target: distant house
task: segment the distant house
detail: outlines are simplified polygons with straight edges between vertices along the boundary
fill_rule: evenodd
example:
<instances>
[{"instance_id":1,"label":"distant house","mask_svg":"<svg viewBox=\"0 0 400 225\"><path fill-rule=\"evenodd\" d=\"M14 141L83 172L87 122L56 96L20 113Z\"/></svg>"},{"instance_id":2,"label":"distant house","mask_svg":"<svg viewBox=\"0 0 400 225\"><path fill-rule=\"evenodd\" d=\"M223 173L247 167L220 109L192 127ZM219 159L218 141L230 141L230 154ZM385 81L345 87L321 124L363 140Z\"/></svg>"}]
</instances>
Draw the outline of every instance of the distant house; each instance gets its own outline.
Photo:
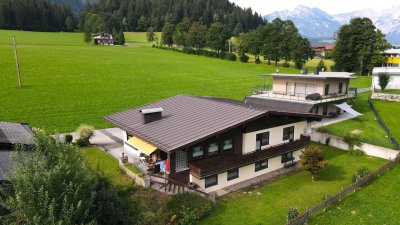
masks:
<instances>
[{"instance_id":1,"label":"distant house","mask_svg":"<svg viewBox=\"0 0 400 225\"><path fill-rule=\"evenodd\" d=\"M400 49L388 49L383 54L384 56L384 60L382 64L382 67L400 67Z\"/></svg>"},{"instance_id":2,"label":"distant house","mask_svg":"<svg viewBox=\"0 0 400 225\"><path fill-rule=\"evenodd\" d=\"M312 48L315 52L315 57L321 58L325 58L327 52L333 51L334 45L332 44L321 44L319 45L313 45Z\"/></svg>"},{"instance_id":3,"label":"distant house","mask_svg":"<svg viewBox=\"0 0 400 225\"><path fill-rule=\"evenodd\" d=\"M327 116L335 116L346 111L356 116L359 114L350 108L346 103L347 100L356 96L356 91L349 88L351 79L356 79L352 73L342 72L320 72L316 69L313 74L308 74L307 69L301 74L282 74L278 73L268 74L262 74L262 76L272 76L273 80L272 90L268 87L264 86L257 88L253 91L254 94L245 98L246 102L254 104L261 105L278 110L285 110L289 111L293 110L304 113L310 113Z\"/></svg>"},{"instance_id":4,"label":"distant house","mask_svg":"<svg viewBox=\"0 0 400 225\"><path fill-rule=\"evenodd\" d=\"M229 99L180 95L107 116L105 119L123 130L124 151L137 156L147 156L151 159L158 162L165 162L166 175L169 179L194 186L200 190L208 193L220 190L258 176L267 174L277 170L295 165L299 158L300 152L310 143L310 139L305 133L308 120L321 118L313 114L294 110L282 110Z\"/></svg>"},{"instance_id":5,"label":"distant house","mask_svg":"<svg viewBox=\"0 0 400 225\"><path fill-rule=\"evenodd\" d=\"M94 35L94 43L97 45L114 45L115 40L112 34L104 33L98 33Z\"/></svg>"},{"instance_id":6,"label":"distant house","mask_svg":"<svg viewBox=\"0 0 400 225\"><path fill-rule=\"evenodd\" d=\"M11 172L12 170L12 166L11 153L13 149L15 144L22 144L27 145L32 144L33 138L33 133L27 124L21 123L6 122L0 121L0 183L5 181L7 178L6 173Z\"/></svg>"}]
</instances>

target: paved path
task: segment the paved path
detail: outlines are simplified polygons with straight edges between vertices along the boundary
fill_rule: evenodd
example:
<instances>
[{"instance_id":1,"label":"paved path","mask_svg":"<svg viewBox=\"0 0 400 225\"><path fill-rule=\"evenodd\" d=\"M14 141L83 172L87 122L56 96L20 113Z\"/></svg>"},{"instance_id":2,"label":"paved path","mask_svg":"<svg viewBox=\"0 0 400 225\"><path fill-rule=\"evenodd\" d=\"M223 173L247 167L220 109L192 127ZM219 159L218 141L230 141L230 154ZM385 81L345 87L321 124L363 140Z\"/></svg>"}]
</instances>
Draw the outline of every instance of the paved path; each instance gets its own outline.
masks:
<instances>
[{"instance_id":1,"label":"paved path","mask_svg":"<svg viewBox=\"0 0 400 225\"><path fill-rule=\"evenodd\" d=\"M337 123L354 118L352 115L346 112L334 118L324 118L320 121L314 121L310 123L309 123L313 129L320 127L325 126L332 124Z\"/></svg>"}]
</instances>

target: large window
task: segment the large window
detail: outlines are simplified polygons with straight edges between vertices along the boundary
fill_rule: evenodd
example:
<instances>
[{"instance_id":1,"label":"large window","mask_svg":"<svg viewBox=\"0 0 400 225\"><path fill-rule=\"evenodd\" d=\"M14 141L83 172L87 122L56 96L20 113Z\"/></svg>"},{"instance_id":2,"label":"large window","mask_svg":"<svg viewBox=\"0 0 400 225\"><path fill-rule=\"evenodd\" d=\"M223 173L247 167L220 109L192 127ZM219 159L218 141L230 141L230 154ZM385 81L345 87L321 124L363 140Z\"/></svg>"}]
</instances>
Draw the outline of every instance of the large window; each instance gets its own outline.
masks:
<instances>
[{"instance_id":1,"label":"large window","mask_svg":"<svg viewBox=\"0 0 400 225\"><path fill-rule=\"evenodd\" d=\"M341 92L342 94L343 88L343 84L341 83L339 83L338 90L339 95Z\"/></svg>"},{"instance_id":2,"label":"large window","mask_svg":"<svg viewBox=\"0 0 400 225\"><path fill-rule=\"evenodd\" d=\"M269 132L265 132L263 133L257 134L256 137L256 150L261 150L261 147L264 146L269 145Z\"/></svg>"},{"instance_id":3,"label":"large window","mask_svg":"<svg viewBox=\"0 0 400 225\"><path fill-rule=\"evenodd\" d=\"M192 151L192 158L199 158L203 157L204 153L203 148L203 146L197 146L193 148Z\"/></svg>"},{"instance_id":4,"label":"large window","mask_svg":"<svg viewBox=\"0 0 400 225\"><path fill-rule=\"evenodd\" d=\"M217 155L218 153L218 143L214 142L216 143L210 143L208 146L208 156Z\"/></svg>"},{"instance_id":5,"label":"large window","mask_svg":"<svg viewBox=\"0 0 400 225\"><path fill-rule=\"evenodd\" d=\"M229 181L235 179L239 177L239 168L235 168L237 169L234 169L227 171L227 181Z\"/></svg>"},{"instance_id":6,"label":"large window","mask_svg":"<svg viewBox=\"0 0 400 225\"><path fill-rule=\"evenodd\" d=\"M218 175L216 174L217 175L213 175L205 178L205 188L206 188L217 185L218 183Z\"/></svg>"},{"instance_id":7,"label":"large window","mask_svg":"<svg viewBox=\"0 0 400 225\"><path fill-rule=\"evenodd\" d=\"M178 172L183 170L188 169L188 165L187 152L180 150L176 152L176 171Z\"/></svg>"},{"instance_id":8,"label":"large window","mask_svg":"<svg viewBox=\"0 0 400 225\"><path fill-rule=\"evenodd\" d=\"M281 163L292 162L294 160L293 153L294 152L290 152L283 154L281 157Z\"/></svg>"},{"instance_id":9,"label":"large window","mask_svg":"<svg viewBox=\"0 0 400 225\"><path fill-rule=\"evenodd\" d=\"M233 141L232 139L228 139L224 141L223 144L223 150L225 151L229 151L233 149Z\"/></svg>"},{"instance_id":10,"label":"large window","mask_svg":"<svg viewBox=\"0 0 400 225\"><path fill-rule=\"evenodd\" d=\"M294 138L294 126L289 127L285 128L283 130L283 141L288 140L293 140Z\"/></svg>"},{"instance_id":11,"label":"large window","mask_svg":"<svg viewBox=\"0 0 400 225\"><path fill-rule=\"evenodd\" d=\"M264 159L266 160L262 160L255 163L255 172L268 168L268 159Z\"/></svg>"}]
</instances>

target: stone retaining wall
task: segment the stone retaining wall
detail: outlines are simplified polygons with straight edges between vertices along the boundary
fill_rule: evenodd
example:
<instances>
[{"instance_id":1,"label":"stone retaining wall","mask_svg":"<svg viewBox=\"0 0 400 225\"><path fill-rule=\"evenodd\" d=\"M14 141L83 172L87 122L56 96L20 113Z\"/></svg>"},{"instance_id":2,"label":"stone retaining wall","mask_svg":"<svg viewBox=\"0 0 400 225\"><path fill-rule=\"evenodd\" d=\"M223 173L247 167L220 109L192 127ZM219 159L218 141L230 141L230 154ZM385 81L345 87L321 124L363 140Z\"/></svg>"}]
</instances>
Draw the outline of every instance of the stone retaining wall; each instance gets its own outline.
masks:
<instances>
[{"instance_id":1,"label":"stone retaining wall","mask_svg":"<svg viewBox=\"0 0 400 225\"><path fill-rule=\"evenodd\" d=\"M143 177L143 178L139 176L131 171L119 160L119 167L130 177L134 180L136 184L146 188L149 188L150 186L150 180L147 176Z\"/></svg>"},{"instance_id":2,"label":"stone retaining wall","mask_svg":"<svg viewBox=\"0 0 400 225\"><path fill-rule=\"evenodd\" d=\"M392 101L400 102L400 94L392 94L378 93L374 93L373 95L372 93L371 99L383 100Z\"/></svg>"},{"instance_id":3,"label":"stone retaining wall","mask_svg":"<svg viewBox=\"0 0 400 225\"><path fill-rule=\"evenodd\" d=\"M373 145L365 143L362 143L364 144L360 147L355 146L354 148L357 149L363 150L366 154L372 156L387 159L394 159L397 155L400 152L395 150L383 147ZM331 135L324 133L316 132L314 132L310 134L311 140L317 142L324 144L326 143L326 139L330 137L330 140L329 145L343 150L348 150L349 146L348 145L343 139L343 138Z\"/></svg>"}]
</instances>

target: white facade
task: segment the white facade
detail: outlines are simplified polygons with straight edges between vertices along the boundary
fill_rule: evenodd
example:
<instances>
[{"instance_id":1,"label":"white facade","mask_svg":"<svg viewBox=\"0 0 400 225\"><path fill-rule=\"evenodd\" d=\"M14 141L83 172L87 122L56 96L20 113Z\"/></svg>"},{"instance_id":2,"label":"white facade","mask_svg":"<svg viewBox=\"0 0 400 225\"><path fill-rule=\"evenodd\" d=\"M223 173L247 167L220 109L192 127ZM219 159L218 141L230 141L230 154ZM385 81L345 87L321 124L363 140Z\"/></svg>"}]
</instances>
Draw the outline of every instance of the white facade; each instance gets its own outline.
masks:
<instances>
[{"instance_id":1,"label":"white facade","mask_svg":"<svg viewBox=\"0 0 400 225\"><path fill-rule=\"evenodd\" d=\"M373 73L372 86L371 88L374 89L380 89L379 82L379 73L388 73L390 76L390 80L386 88L387 89L400 89L400 67L378 67L373 69Z\"/></svg>"},{"instance_id":2,"label":"white facade","mask_svg":"<svg viewBox=\"0 0 400 225\"><path fill-rule=\"evenodd\" d=\"M129 139L126 131L123 131L123 135L124 147L124 151L130 154L132 154L136 156L140 156L140 152L138 150L127 143L128 139Z\"/></svg>"},{"instance_id":3,"label":"white facade","mask_svg":"<svg viewBox=\"0 0 400 225\"><path fill-rule=\"evenodd\" d=\"M283 168L286 164L281 162L282 155L271 158L268 159L268 167L264 169L257 171L255 169L255 163L254 163L238 168L239 172L239 177L228 181L228 172L218 173L218 184L205 188L205 179L199 179L191 174L190 177L190 181L198 185L200 190L204 192L209 193L226 187L273 171L279 169ZM294 126L294 140L300 139L301 134L305 134L307 127L307 121L302 121L296 123L280 126L254 132L248 133L243 133L243 154L248 154L254 152L256 149L256 135L260 133L270 132L269 141L269 145L265 146L261 148L268 152L268 148L277 145L282 144L290 140L283 141L283 129L289 127ZM298 161L302 149L293 151L293 161Z\"/></svg>"}]
</instances>

